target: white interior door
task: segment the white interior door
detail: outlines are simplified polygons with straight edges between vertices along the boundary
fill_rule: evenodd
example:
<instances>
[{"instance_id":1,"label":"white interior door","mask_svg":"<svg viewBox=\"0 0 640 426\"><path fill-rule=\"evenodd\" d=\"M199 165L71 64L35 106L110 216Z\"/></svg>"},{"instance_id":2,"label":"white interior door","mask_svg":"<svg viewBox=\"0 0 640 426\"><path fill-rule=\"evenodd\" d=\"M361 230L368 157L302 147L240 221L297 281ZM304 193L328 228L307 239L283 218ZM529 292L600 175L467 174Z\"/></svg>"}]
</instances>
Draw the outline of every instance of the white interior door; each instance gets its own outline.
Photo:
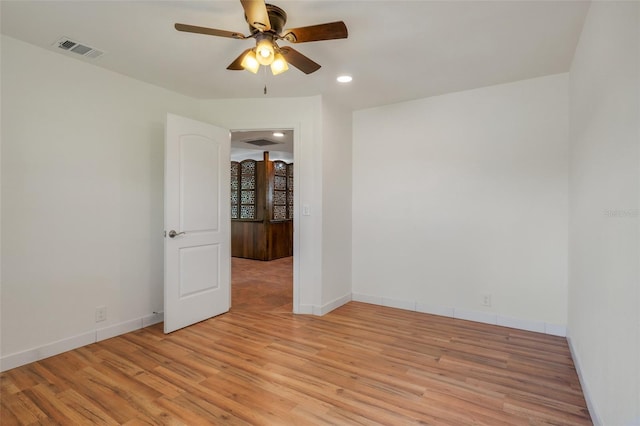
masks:
<instances>
[{"instance_id":1,"label":"white interior door","mask_svg":"<svg viewBox=\"0 0 640 426\"><path fill-rule=\"evenodd\" d=\"M165 134L165 197L164 332L168 333L228 311L230 305L230 134L228 130L168 113Z\"/></svg>"}]
</instances>

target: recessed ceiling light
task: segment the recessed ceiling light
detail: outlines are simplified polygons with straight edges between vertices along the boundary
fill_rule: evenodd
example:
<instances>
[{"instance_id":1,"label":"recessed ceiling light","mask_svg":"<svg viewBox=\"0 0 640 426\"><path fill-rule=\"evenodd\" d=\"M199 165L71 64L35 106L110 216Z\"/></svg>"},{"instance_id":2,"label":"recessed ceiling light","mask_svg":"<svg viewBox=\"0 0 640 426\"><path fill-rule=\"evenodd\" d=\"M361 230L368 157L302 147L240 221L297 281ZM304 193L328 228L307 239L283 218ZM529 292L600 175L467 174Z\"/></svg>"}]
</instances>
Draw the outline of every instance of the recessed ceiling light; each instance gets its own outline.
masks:
<instances>
[{"instance_id":1,"label":"recessed ceiling light","mask_svg":"<svg viewBox=\"0 0 640 426\"><path fill-rule=\"evenodd\" d=\"M347 83L352 81L352 77L348 75L342 75L337 77L337 81L341 83Z\"/></svg>"},{"instance_id":2,"label":"recessed ceiling light","mask_svg":"<svg viewBox=\"0 0 640 426\"><path fill-rule=\"evenodd\" d=\"M276 137L283 137L284 135L284 133L282 132L273 132L273 136Z\"/></svg>"}]
</instances>

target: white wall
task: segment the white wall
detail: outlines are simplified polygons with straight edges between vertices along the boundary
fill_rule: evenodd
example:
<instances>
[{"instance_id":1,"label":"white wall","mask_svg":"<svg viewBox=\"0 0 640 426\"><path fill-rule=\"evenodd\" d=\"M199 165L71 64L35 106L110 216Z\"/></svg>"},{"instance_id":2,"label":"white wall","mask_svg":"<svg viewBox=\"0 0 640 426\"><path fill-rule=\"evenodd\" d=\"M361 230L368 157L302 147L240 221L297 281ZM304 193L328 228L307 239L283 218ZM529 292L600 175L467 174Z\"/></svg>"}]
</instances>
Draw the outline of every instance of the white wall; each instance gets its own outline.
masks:
<instances>
[{"instance_id":1,"label":"white wall","mask_svg":"<svg viewBox=\"0 0 640 426\"><path fill-rule=\"evenodd\" d=\"M354 112L353 169L353 284L354 299L559 334L563 334L567 316L567 148L568 117L567 74L562 74ZM492 295L492 307L481 306L482 294Z\"/></svg>"},{"instance_id":2,"label":"white wall","mask_svg":"<svg viewBox=\"0 0 640 426\"><path fill-rule=\"evenodd\" d=\"M7 37L2 37L2 263L2 293L1 320L3 369L24 358L9 356L36 348L40 351L25 354L26 360L96 340L96 327L105 328L118 324L126 329L141 325L144 319L154 320L153 311L162 311L163 259L163 176L164 122L167 111L190 116L197 113L198 103L194 100ZM107 322L95 323L95 308L107 306Z\"/></svg>"},{"instance_id":3,"label":"white wall","mask_svg":"<svg viewBox=\"0 0 640 426\"><path fill-rule=\"evenodd\" d=\"M338 178L350 175L350 114L338 117L326 113L335 125L322 125L322 98L225 100L201 101L185 97L4 36L2 40L2 243L1 369L9 368L161 320L153 311L162 311L163 259L163 168L164 124L166 111L189 116L233 129L290 128L295 129L296 199L294 278L296 283L296 312L322 314L338 305L324 302L336 294L350 295L350 227L349 206L338 205L339 214L333 214L332 203L350 198L350 184L338 185L333 175L326 180L327 190L323 191L323 172L332 168L323 164L323 156L344 166ZM95 308L107 306L108 321L95 323ZM323 149L323 130L336 139ZM323 251L323 238L341 251ZM323 272L333 284L323 293ZM323 213L328 214L330 227L323 232ZM301 216L302 205L309 205L310 216Z\"/></svg>"},{"instance_id":4,"label":"white wall","mask_svg":"<svg viewBox=\"0 0 640 426\"><path fill-rule=\"evenodd\" d=\"M576 362L580 368L583 387L591 404L591 412L596 424L611 425L640 424L640 275L639 271L640 193L640 2L592 2L570 72L570 178L569 307L568 333Z\"/></svg>"},{"instance_id":5,"label":"white wall","mask_svg":"<svg viewBox=\"0 0 640 426\"><path fill-rule=\"evenodd\" d=\"M294 128L294 180L295 184L294 201L294 311L301 313L319 313L322 303L322 170L322 143L321 98L317 96L304 98L269 98L206 100L200 103L200 120L237 130L280 128ZM309 205L310 216L301 216L302 205Z\"/></svg>"},{"instance_id":6,"label":"white wall","mask_svg":"<svg viewBox=\"0 0 640 426\"><path fill-rule=\"evenodd\" d=\"M322 305L326 311L351 300L352 250L351 242L352 226L351 201L352 127L352 112L323 97L322 104L322 135L323 221L322 244Z\"/></svg>"}]
</instances>

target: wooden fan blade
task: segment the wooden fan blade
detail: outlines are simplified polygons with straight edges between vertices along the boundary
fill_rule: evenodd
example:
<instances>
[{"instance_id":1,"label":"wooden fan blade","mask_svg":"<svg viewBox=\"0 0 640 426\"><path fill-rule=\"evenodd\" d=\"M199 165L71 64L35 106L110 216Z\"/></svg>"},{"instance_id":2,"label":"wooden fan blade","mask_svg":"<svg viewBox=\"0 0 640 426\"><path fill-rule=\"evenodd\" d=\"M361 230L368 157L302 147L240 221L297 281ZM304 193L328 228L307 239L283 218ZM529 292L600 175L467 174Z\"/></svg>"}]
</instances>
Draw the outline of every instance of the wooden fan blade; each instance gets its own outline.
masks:
<instances>
[{"instance_id":1,"label":"wooden fan blade","mask_svg":"<svg viewBox=\"0 0 640 426\"><path fill-rule=\"evenodd\" d=\"M220 30L211 28L195 26L192 25L176 23L174 28L179 31L209 35L215 36L226 37L230 38L243 39L248 38L243 35L239 33L230 31Z\"/></svg>"},{"instance_id":2,"label":"wooden fan blade","mask_svg":"<svg viewBox=\"0 0 640 426\"><path fill-rule=\"evenodd\" d=\"M261 31L267 31L271 29L270 21L265 2L264 0L240 0L245 12L245 14L248 24Z\"/></svg>"},{"instance_id":3,"label":"wooden fan blade","mask_svg":"<svg viewBox=\"0 0 640 426\"><path fill-rule=\"evenodd\" d=\"M239 55L227 68L229 70L244 70L244 69L241 64L242 61L244 57L251 49L247 49Z\"/></svg>"},{"instance_id":4,"label":"wooden fan blade","mask_svg":"<svg viewBox=\"0 0 640 426\"><path fill-rule=\"evenodd\" d=\"M299 69L306 74L309 74L314 72L321 68L321 66L312 60L292 48L287 46L280 48L280 52L288 63Z\"/></svg>"},{"instance_id":5,"label":"wooden fan blade","mask_svg":"<svg viewBox=\"0 0 640 426\"><path fill-rule=\"evenodd\" d=\"M293 43L299 43L306 42L327 40L347 38L348 34L347 27L343 21L329 23L316 25L285 30L283 38Z\"/></svg>"}]
</instances>

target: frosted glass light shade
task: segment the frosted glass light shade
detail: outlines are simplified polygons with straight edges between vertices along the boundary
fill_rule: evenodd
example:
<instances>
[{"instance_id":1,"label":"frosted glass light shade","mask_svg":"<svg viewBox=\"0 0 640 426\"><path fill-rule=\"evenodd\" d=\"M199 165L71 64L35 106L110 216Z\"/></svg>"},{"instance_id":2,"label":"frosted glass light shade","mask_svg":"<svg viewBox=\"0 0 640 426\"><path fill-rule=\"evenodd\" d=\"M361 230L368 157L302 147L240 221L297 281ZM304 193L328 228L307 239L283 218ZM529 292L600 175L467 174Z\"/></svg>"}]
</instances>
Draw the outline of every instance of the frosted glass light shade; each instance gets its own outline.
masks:
<instances>
[{"instance_id":1,"label":"frosted glass light shade","mask_svg":"<svg viewBox=\"0 0 640 426\"><path fill-rule=\"evenodd\" d=\"M241 65L244 69L253 73L256 74L260 66L260 64L257 59L256 56L255 51L254 53L251 49L244 57L241 63Z\"/></svg>"},{"instance_id":2,"label":"frosted glass light shade","mask_svg":"<svg viewBox=\"0 0 640 426\"><path fill-rule=\"evenodd\" d=\"M281 53L276 53L273 61L271 64L271 70L273 75L277 75L282 73L288 70L288 65L286 61Z\"/></svg>"},{"instance_id":3,"label":"frosted glass light shade","mask_svg":"<svg viewBox=\"0 0 640 426\"><path fill-rule=\"evenodd\" d=\"M258 62L262 65L270 65L274 60L274 49L271 40L267 39L262 39L264 40L259 41L256 48L256 57Z\"/></svg>"}]
</instances>

